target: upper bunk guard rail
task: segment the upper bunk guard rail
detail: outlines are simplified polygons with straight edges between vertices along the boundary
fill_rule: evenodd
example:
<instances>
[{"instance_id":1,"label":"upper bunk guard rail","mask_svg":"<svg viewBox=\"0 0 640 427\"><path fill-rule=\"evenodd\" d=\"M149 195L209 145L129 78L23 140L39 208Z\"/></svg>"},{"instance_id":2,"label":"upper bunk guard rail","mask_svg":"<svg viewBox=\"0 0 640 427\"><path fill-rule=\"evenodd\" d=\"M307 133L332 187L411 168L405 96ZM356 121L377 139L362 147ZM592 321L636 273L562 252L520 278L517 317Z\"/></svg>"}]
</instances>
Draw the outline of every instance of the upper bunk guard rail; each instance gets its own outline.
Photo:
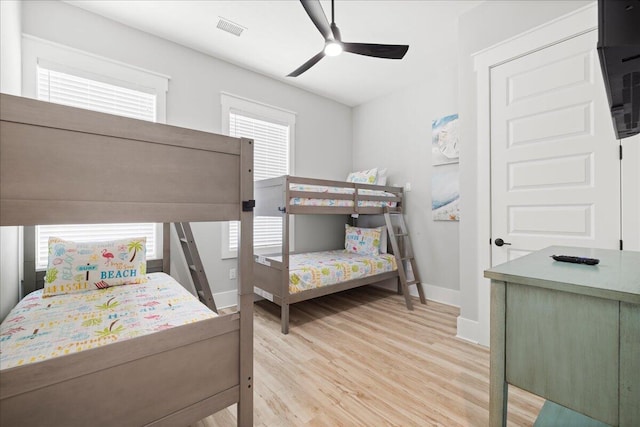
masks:
<instances>
[{"instance_id":1,"label":"upper bunk guard rail","mask_svg":"<svg viewBox=\"0 0 640 427\"><path fill-rule=\"evenodd\" d=\"M281 216L288 214L382 214L386 211L384 206L359 206L359 202L395 202L397 206L388 209L394 212L402 212L403 188L399 187L373 185L340 181L298 177L285 175L279 177L262 180L255 183L255 188L257 204L255 212L256 216ZM353 201L353 206L315 206L295 205L290 202L294 198L349 200ZM344 189L350 189L349 193L306 191L291 189L291 185L311 185ZM390 196L372 194L360 190L369 190L382 191L394 195Z\"/></svg>"},{"instance_id":2,"label":"upper bunk guard rail","mask_svg":"<svg viewBox=\"0 0 640 427\"><path fill-rule=\"evenodd\" d=\"M346 200L354 200L354 194L328 193L306 191L290 190L289 193L290 198L296 198L294 197L303 198L325 199Z\"/></svg>"},{"instance_id":3,"label":"upper bunk guard rail","mask_svg":"<svg viewBox=\"0 0 640 427\"><path fill-rule=\"evenodd\" d=\"M239 220L241 208L239 181L240 167L240 139L122 117L8 95L0 94L0 217L3 225L141 222L218 221Z\"/></svg>"},{"instance_id":4,"label":"upper bunk guard rail","mask_svg":"<svg viewBox=\"0 0 640 427\"><path fill-rule=\"evenodd\" d=\"M45 103L37 100L5 94L0 94L0 110L3 121L27 124L65 130L71 130L89 134L108 135L126 139L157 143L231 154L240 155L240 147L237 142L237 138L147 121L119 116L52 103Z\"/></svg>"}]
</instances>

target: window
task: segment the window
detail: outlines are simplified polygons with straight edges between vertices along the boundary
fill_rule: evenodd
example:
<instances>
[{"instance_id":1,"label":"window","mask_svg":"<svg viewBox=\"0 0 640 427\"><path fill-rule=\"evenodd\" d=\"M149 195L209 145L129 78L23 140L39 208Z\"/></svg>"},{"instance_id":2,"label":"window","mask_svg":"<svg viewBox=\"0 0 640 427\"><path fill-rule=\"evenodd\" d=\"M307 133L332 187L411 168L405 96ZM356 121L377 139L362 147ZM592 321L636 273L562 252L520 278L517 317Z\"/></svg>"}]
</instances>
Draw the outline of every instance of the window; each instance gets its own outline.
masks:
<instances>
[{"instance_id":1,"label":"window","mask_svg":"<svg viewBox=\"0 0 640 427\"><path fill-rule=\"evenodd\" d=\"M38 66L38 99L79 108L150 121L156 121L156 98L153 94L114 85L52 70Z\"/></svg>"},{"instance_id":2,"label":"window","mask_svg":"<svg viewBox=\"0 0 640 427\"><path fill-rule=\"evenodd\" d=\"M152 89L133 88L124 82L120 85L111 83L115 79L91 75L95 78L87 78L82 70L68 72L69 68L39 60L37 68L37 99L132 118L151 121L157 121L157 99ZM36 226L36 268L46 268L48 255L48 239L51 235L65 239L78 241L107 240L136 236L145 236L147 240L147 259L157 258L161 252L159 245L161 241L161 225L153 223L141 223L137 224L97 224Z\"/></svg>"},{"instance_id":3,"label":"window","mask_svg":"<svg viewBox=\"0 0 640 427\"><path fill-rule=\"evenodd\" d=\"M295 118L293 113L280 109L233 96L228 94L222 94L223 116L223 131L234 137L245 137L254 139L254 180L260 180L275 177L291 173L291 164ZM262 251L266 252L275 250L280 248L282 244L282 218L270 217L255 217L254 222L254 247L258 252ZM236 257L238 244L238 223L233 220L223 232L223 257Z\"/></svg>"}]
</instances>

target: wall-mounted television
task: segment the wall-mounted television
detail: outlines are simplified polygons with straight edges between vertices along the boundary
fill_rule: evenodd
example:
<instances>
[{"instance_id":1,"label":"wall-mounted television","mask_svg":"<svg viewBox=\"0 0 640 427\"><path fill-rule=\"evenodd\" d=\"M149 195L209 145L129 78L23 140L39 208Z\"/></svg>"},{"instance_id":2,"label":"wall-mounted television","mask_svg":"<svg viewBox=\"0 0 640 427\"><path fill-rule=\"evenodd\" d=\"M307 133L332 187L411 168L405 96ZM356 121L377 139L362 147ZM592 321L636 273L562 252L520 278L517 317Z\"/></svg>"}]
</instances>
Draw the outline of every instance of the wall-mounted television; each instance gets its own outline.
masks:
<instances>
[{"instance_id":1,"label":"wall-mounted television","mask_svg":"<svg viewBox=\"0 0 640 427\"><path fill-rule=\"evenodd\" d=\"M619 139L625 138L640 133L640 0L598 0L598 20L599 30L598 51L611 113L616 134Z\"/></svg>"}]
</instances>

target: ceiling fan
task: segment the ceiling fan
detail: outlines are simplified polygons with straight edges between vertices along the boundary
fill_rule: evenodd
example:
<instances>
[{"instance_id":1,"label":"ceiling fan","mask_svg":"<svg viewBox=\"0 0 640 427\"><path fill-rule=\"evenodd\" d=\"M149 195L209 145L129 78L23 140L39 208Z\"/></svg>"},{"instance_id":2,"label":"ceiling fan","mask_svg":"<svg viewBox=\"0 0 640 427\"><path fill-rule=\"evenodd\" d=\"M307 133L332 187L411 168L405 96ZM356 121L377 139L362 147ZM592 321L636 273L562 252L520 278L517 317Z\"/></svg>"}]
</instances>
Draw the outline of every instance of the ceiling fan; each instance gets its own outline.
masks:
<instances>
[{"instance_id":1,"label":"ceiling fan","mask_svg":"<svg viewBox=\"0 0 640 427\"><path fill-rule=\"evenodd\" d=\"M334 0L331 0L332 18L331 24L329 24L319 0L300 0L305 10L312 21L325 39L325 48L287 76L288 77L297 77L306 71L318 62L325 56L338 56L342 51L346 52L373 57L391 59L402 59L410 46L406 45L371 44L367 43L350 43L342 41L340 31L334 21Z\"/></svg>"}]
</instances>

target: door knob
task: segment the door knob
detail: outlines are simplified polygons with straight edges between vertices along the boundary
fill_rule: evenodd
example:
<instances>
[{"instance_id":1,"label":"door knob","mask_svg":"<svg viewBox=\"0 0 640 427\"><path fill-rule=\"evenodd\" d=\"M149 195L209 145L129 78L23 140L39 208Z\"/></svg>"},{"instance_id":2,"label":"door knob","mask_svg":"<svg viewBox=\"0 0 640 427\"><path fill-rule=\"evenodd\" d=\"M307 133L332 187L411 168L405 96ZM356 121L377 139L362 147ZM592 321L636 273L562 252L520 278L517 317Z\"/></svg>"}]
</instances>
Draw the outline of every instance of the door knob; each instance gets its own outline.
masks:
<instances>
[{"instance_id":1,"label":"door knob","mask_svg":"<svg viewBox=\"0 0 640 427\"><path fill-rule=\"evenodd\" d=\"M504 245L511 245L511 243L506 242L502 239L500 238L498 238L494 240L496 246L500 247Z\"/></svg>"}]
</instances>

